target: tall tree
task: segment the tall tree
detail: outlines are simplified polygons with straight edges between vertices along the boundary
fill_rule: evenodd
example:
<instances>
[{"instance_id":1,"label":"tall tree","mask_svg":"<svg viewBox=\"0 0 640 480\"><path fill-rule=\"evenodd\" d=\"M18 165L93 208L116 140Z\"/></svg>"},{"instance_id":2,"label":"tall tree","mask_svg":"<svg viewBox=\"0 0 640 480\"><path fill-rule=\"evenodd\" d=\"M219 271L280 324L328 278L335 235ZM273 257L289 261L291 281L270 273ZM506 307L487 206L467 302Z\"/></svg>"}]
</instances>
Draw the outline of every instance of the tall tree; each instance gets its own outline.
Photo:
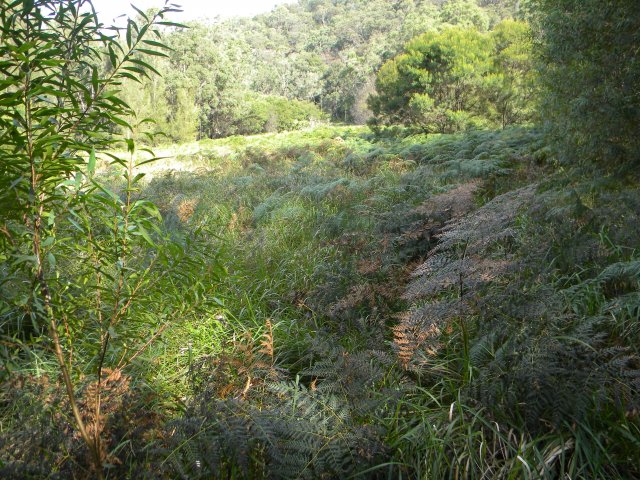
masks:
<instances>
[{"instance_id":1,"label":"tall tree","mask_svg":"<svg viewBox=\"0 0 640 480\"><path fill-rule=\"evenodd\" d=\"M547 88L543 101L544 117L550 137L554 140L563 158L568 161L593 161L610 165L640 160L640 3L636 0L536 0L539 11L537 30L542 41L541 74Z\"/></svg>"},{"instance_id":2,"label":"tall tree","mask_svg":"<svg viewBox=\"0 0 640 480\"><path fill-rule=\"evenodd\" d=\"M405 52L385 64L379 71L376 83L377 95L371 97L370 106L379 122L388 124L399 123L418 126L428 132L455 132L481 120L481 92L485 76L491 71L492 38L474 29L449 28L440 33L429 32L414 39L405 46Z\"/></svg>"}]
</instances>

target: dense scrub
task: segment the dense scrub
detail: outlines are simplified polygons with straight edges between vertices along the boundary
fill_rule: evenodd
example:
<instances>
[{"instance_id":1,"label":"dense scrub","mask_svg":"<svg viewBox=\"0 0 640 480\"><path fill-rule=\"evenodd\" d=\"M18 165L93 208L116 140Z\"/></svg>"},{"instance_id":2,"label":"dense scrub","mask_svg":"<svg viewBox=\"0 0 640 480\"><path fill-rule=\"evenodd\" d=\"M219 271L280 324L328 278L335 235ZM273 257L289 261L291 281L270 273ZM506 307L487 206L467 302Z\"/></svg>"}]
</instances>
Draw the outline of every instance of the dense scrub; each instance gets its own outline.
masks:
<instances>
[{"instance_id":1,"label":"dense scrub","mask_svg":"<svg viewBox=\"0 0 640 480\"><path fill-rule=\"evenodd\" d=\"M582 178L554 172L541 136L535 130L517 129L452 136L397 136L377 139L359 128L324 128L301 133L236 138L183 146L183 153L149 168L146 194L159 205L166 226L177 239L199 232L222 257L229 275L216 283L213 303L195 320L172 325L135 367L145 382L115 379L106 410L114 475L137 475L146 469L159 476L256 478L383 477L557 477L562 475L616 478L637 476L639 386L638 327L639 270L637 252L640 226L636 180ZM58 399L44 395L55 379L35 357L32 371L5 391L3 444L5 472L77 471L78 465L61 457L66 450L81 464L80 448L59 421ZM25 432L40 432L43 446L54 439L65 447L45 460L26 455L26 445L36 448ZM116 172L107 168L100 173L106 178Z\"/></svg>"},{"instance_id":2,"label":"dense scrub","mask_svg":"<svg viewBox=\"0 0 640 480\"><path fill-rule=\"evenodd\" d=\"M416 48L389 63L389 78L403 75L415 100L419 115L384 129L321 126L295 132L228 138L159 147L155 153L140 144L143 115L117 96L143 75L148 79L135 94L161 91L144 56L176 60L162 40L162 26L176 29L173 39L199 40L164 18L172 6L129 20L120 37L108 35L84 2L15 1L0 8L0 360L0 477L15 478L637 478L640 453L640 197L638 193L636 119L637 8L629 2L523 1L521 6L534 6L536 44L531 44L526 24L503 22L490 34L473 33L469 27L485 31L521 2L397 2L397 12L427 8L444 28L407 44ZM227 128L226 133L296 128L321 114L311 103L286 101L278 91L242 88L218 97L207 89L229 80L229 69L213 83L192 57L183 59L203 86L197 99L179 88L166 125L179 126L173 138L190 138L199 117L201 128ZM248 25L290 24L289 12L340 31L338 43L352 39L356 53L378 28L364 24L361 38L345 37L360 0L341 4L305 1L293 9L280 9ZM452 50L435 85L429 58L465 37L496 42L478 47L486 67L458 78L455 69L469 67L467 47ZM459 134L419 134L415 131L455 131L459 128L432 128L433 121L461 110L490 122L468 123ZM449 90L467 77L479 92L495 92L494 104L481 95L457 111ZM527 91L539 73L542 109L536 111ZM332 114L346 109L348 92L334 90ZM540 125L477 131L532 119L542 113ZM617 26L593 21L602 3ZM533 74L530 53L547 62ZM372 12L383 11L388 2L371 2ZM251 101L238 110L233 102L246 95ZM574 49L563 46L569 31ZM584 114L599 107L602 116ZM366 68L388 54L378 54Z\"/></svg>"}]
</instances>

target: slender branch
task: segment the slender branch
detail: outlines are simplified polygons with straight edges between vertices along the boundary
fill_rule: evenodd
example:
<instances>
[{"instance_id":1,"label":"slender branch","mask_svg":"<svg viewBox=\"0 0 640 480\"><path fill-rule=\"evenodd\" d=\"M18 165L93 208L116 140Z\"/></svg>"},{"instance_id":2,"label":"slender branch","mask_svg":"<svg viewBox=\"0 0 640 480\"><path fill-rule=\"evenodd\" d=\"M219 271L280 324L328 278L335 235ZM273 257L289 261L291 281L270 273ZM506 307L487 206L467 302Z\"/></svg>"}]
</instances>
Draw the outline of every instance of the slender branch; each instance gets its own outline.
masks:
<instances>
[{"instance_id":1,"label":"slender branch","mask_svg":"<svg viewBox=\"0 0 640 480\"><path fill-rule=\"evenodd\" d=\"M120 254L120 262L118 283L115 296L115 303L112 317L109 322L109 328L101 333L102 346L97 371L97 388L95 413L96 421L96 431L100 431L101 406L102 388L102 374L107 351L109 343L111 337L110 328L116 324L121 312L125 313L132 301L132 295L130 295L128 300L125 304L125 309L118 308L120 303L125 281L125 274L128 249L128 237L129 217L131 213L131 194L133 186L132 183L134 159L134 152L132 151L130 156L127 175L126 196L125 204L122 208L122 218L123 222L122 235L122 246ZM114 224L114 234L117 246L118 235L119 229L118 225L120 217L116 213ZM100 435L96 433L96 448L100 451Z\"/></svg>"},{"instance_id":2,"label":"slender branch","mask_svg":"<svg viewBox=\"0 0 640 480\"><path fill-rule=\"evenodd\" d=\"M119 361L117 368L120 369L124 368L127 366L147 349L166 329L171 323L171 321L167 321L159 328L157 332L152 335L127 361L124 361L124 357Z\"/></svg>"},{"instance_id":3,"label":"slender branch","mask_svg":"<svg viewBox=\"0 0 640 480\"><path fill-rule=\"evenodd\" d=\"M32 249L35 260L35 279L38 285L44 304L44 313L48 317L51 337L54 347L55 355L60 368L74 418L81 436L87 445L92 455L98 477L102 479L102 468L100 456L87 430L76 400L73 384L65 358L58 333L58 326L55 313L52 304L52 299L48 283L45 277L42 259L42 217L44 212L43 195L40 191L39 176L36 163L36 156L34 151L31 90L31 73L29 57L24 63L26 70L24 86L25 130L27 141L27 155L30 166L30 180L31 198L29 202L33 213L32 226ZM30 25L29 19L26 20L27 38Z\"/></svg>"}]
</instances>

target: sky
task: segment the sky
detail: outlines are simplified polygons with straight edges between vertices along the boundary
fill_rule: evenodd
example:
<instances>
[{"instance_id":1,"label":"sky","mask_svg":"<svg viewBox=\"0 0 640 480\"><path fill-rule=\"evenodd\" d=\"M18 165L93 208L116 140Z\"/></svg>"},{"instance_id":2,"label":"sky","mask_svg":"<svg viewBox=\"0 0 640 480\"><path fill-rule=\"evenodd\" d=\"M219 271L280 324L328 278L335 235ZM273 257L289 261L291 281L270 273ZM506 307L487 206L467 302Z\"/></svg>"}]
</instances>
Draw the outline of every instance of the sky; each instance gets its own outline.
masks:
<instances>
[{"instance_id":1,"label":"sky","mask_svg":"<svg viewBox=\"0 0 640 480\"><path fill-rule=\"evenodd\" d=\"M176 3L182 6L183 14L172 14L169 20L181 22L198 19L213 18L217 16L225 17L240 16L251 16L269 11L279 4L292 3L296 0L171 0L170 3ZM130 16L135 16L135 11L130 7L131 3L143 11L154 6L158 7L164 5L164 0L92 0L101 21L106 24L112 23L112 19L124 13Z\"/></svg>"}]
</instances>

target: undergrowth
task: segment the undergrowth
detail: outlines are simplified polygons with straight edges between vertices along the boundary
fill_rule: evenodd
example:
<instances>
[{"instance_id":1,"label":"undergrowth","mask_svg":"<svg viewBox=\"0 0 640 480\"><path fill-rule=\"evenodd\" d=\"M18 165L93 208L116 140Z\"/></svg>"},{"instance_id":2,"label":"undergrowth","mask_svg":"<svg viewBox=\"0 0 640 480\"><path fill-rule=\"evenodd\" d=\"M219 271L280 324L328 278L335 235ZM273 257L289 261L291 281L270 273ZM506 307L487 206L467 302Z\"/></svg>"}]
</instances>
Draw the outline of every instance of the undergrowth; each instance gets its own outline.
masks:
<instances>
[{"instance_id":1,"label":"undergrowth","mask_svg":"<svg viewBox=\"0 0 640 480\"><path fill-rule=\"evenodd\" d=\"M356 127L323 127L312 131L225 139L165 149L170 158L148 168L145 194L160 207L166 229L177 239L203 234L227 272L202 271L202 282L216 281L204 313L168 328L135 367L144 373L142 384L128 384L116 408L133 412L113 428L112 476L192 478L631 478L640 475L636 461L640 452L640 326L640 201L635 178L590 177L557 169L538 131L522 128L448 136L400 135L378 138ZM66 431L52 429L58 398L43 393L54 381L51 366L34 357L2 395L1 472L38 476L32 454L55 439L60 449L50 452L45 469L52 478L73 471L82 476L79 445ZM117 177L106 167L100 172L104 178Z\"/></svg>"}]
</instances>

